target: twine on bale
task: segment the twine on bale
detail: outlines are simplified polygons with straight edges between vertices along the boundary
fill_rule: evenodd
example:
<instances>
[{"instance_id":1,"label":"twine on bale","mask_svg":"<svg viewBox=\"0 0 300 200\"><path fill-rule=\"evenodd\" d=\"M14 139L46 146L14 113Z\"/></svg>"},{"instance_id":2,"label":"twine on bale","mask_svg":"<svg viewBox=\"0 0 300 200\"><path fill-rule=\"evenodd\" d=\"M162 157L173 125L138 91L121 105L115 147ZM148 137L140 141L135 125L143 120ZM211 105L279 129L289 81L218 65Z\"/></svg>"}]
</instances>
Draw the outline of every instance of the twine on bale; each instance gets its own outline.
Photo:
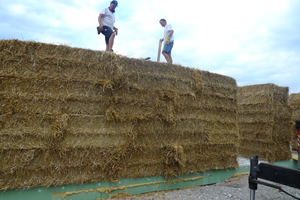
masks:
<instances>
[{"instance_id":1,"label":"twine on bale","mask_svg":"<svg viewBox=\"0 0 300 200\"><path fill-rule=\"evenodd\" d=\"M29 41L7 40L0 40L0 155L0 190L101 181L159 175L173 176L200 171L238 167L237 156L238 132L236 120L237 108L237 85L233 78L191 68L130 58L109 53Z\"/></svg>"}]
</instances>

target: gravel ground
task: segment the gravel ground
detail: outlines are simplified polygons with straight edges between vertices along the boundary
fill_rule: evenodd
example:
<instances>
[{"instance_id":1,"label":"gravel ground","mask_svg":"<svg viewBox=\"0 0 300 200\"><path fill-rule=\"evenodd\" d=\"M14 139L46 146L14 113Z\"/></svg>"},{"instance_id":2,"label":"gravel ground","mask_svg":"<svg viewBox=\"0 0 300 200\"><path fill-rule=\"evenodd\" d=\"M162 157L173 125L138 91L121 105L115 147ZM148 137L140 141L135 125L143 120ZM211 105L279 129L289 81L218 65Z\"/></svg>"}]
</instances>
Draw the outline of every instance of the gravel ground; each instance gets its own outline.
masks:
<instances>
[{"instance_id":1,"label":"gravel ground","mask_svg":"<svg viewBox=\"0 0 300 200\"><path fill-rule=\"evenodd\" d=\"M241 200L250 199L250 191L248 187L248 176L243 176L241 177L232 178L216 184L204 186L200 186L186 189L167 191L155 193L150 193L142 195L133 196L120 198L107 198L115 200L117 199L122 200L150 200L161 199L184 200L194 200L198 199L209 200ZM258 185L258 188L255 193L255 200L290 200L295 199L278 190L262 185ZM300 198L300 190L271 182L267 182L275 185L280 186L286 191L299 198ZM268 181L260 180L266 182Z\"/></svg>"}]
</instances>

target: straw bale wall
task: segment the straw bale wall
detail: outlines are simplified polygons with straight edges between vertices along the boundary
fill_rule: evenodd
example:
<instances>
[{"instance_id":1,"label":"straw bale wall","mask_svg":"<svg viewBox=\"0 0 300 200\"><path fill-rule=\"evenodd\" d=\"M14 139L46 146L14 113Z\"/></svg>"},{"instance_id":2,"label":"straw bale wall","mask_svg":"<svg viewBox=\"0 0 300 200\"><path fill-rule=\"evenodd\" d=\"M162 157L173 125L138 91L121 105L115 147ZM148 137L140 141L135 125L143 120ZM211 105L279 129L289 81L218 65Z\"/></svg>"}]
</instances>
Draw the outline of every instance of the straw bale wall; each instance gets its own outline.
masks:
<instances>
[{"instance_id":1,"label":"straw bale wall","mask_svg":"<svg viewBox=\"0 0 300 200\"><path fill-rule=\"evenodd\" d=\"M0 165L0 190L28 187L57 185L157 175L174 176L199 171L237 167L237 152L238 132L236 120L237 109L236 98L237 88L235 79L228 77L185 67L123 57L110 53L32 42L26 42L15 40L0 40L0 47Z\"/></svg>"},{"instance_id":2,"label":"straw bale wall","mask_svg":"<svg viewBox=\"0 0 300 200\"><path fill-rule=\"evenodd\" d=\"M290 95L289 104L292 108L292 134L291 145L293 150L297 150L297 139L298 133L295 127L296 127L296 121L300 121L300 93L293 93L291 94Z\"/></svg>"},{"instance_id":3,"label":"straw bale wall","mask_svg":"<svg viewBox=\"0 0 300 200\"><path fill-rule=\"evenodd\" d=\"M289 87L282 87L272 84L260 84L258 85L254 85L239 87L237 95L238 113L239 137L239 153L246 156L257 155L268 160L270 162L289 159L291 158L290 146L291 130L291 108L288 104L289 92Z\"/></svg>"}]
</instances>

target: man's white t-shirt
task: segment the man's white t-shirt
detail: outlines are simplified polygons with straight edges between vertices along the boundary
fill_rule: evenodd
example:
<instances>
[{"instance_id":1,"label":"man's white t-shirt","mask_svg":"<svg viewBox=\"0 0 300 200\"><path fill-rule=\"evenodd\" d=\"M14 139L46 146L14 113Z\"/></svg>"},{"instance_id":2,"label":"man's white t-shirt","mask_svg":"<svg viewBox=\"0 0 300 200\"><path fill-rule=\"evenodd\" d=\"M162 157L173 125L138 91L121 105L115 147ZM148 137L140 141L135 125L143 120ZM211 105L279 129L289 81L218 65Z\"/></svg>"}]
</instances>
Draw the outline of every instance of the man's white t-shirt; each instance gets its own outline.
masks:
<instances>
[{"instance_id":1,"label":"man's white t-shirt","mask_svg":"<svg viewBox=\"0 0 300 200\"><path fill-rule=\"evenodd\" d=\"M169 34L172 29L173 31L172 25L170 24L166 24L166 26L164 28L164 41L165 41ZM174 34L172 34L172 36L170 38L170 42L174 41Z\"/></svg>"},{"instance_id":2,"label":"man's white t-shirt","mask_svg":"<svg viewBox=\"0 0 300 200\"><path fill-rule=\"evenodd\" d=\"M110 8L105 8L100 12L102 13L99 13L104 15L101 20L102 20L102 22L103 26L107 26L111 28L113 30L114 25L115 21L115 17L114 13L113 13L108 9Z\"/></svg>"}]
</instances>

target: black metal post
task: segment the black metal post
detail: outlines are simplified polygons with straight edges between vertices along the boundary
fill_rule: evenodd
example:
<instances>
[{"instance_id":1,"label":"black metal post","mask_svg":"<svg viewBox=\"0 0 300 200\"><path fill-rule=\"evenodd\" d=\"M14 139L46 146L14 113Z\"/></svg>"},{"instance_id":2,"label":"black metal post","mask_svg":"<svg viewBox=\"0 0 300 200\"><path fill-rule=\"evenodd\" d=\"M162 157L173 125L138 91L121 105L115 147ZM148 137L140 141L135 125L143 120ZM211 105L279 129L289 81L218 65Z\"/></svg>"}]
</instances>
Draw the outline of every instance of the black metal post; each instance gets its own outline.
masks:
<instances>
[{"instance_id":1,"label":"black metal post","mask_svg":"<svg viewBox=\"0 0 300 200\"><path fill-rule=\"evenodd\" d=\"M258 163L258 156L256 155L254 155L250 157L250 169L249 182L250 196L250 200L255 200L255 192L257 189L257 183L256 183L250 180L257 180L257 173L258 167L257 169Z\"/></svg>"}]
</instances>

